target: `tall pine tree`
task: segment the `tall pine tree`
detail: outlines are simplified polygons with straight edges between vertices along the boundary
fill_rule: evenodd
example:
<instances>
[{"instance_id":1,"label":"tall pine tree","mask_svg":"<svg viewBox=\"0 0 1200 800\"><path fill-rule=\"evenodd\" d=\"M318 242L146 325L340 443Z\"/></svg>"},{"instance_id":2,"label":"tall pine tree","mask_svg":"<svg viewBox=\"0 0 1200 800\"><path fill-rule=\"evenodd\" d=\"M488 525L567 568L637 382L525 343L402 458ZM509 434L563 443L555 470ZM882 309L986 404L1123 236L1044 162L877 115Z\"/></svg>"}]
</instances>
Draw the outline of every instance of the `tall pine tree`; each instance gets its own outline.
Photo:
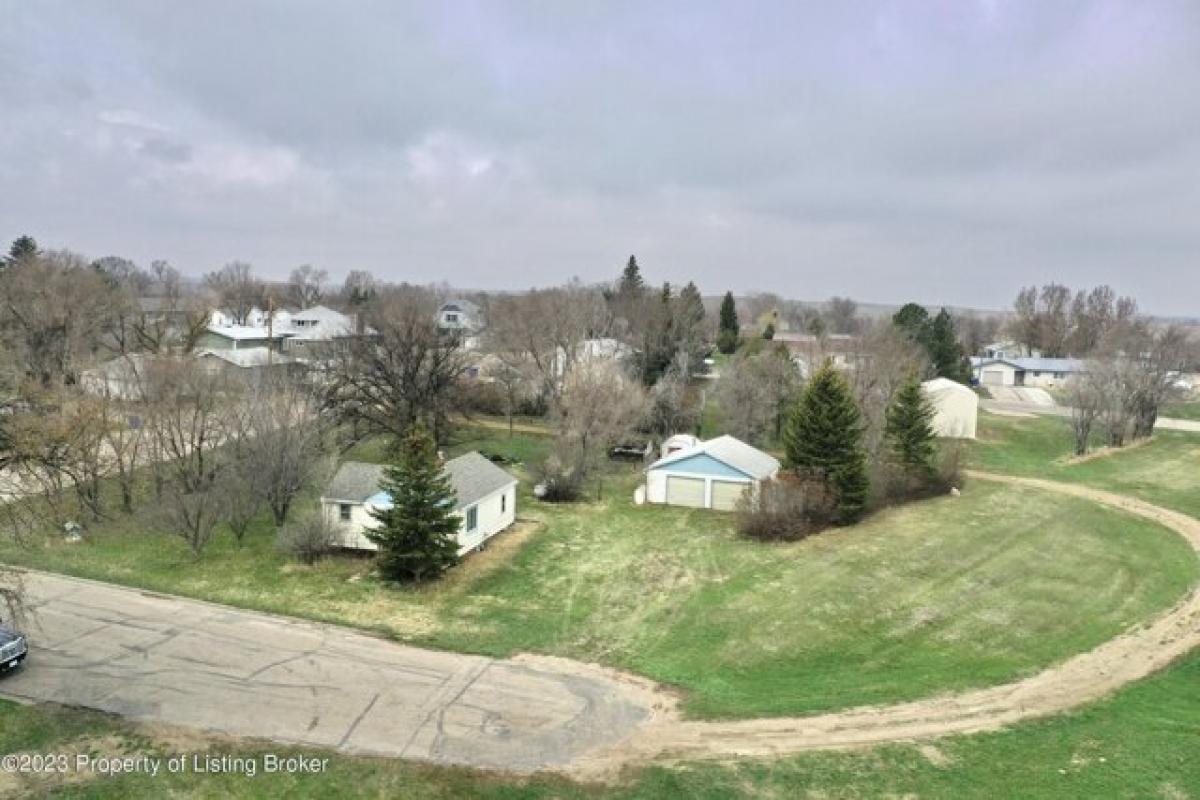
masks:
<instances>
[{"instance_id":1,"label":"tall pine tree","mask_svg":"<svg viewBox=\"0 0 1200 800\"><path fill-rule=\"evenodd\" d=\"M946 309L942 308L929 325L927 347L937 375L965 384L969 383L971 374L969 362L958 339L953 319Z\"/></svg>"},{"instance_id":2,"label":"tall pine tree","mask_svg":"<svg viewBox=\"0 0 1200 800\"><path fill-rule=\"evenodd\" d=\"M918 378L914 375L905 380L896 392L886 414L885 433L891 455L896 463L916 473L914 477L925 478L932 474L935 448L935 435L932 425L934 410L929 400L925 395Z\"/></svg>"},{"instance_id":3,"label":"tall pine tree","mask_svg":"<svg viewBox=\"0 0 1200 800\"><path fill-rule=\"evenodd\" d=\"M623 271L617 287L617 295L622 298L629 299L640 297L646 288L635 255L631 255Z\"/></svg>"},{"instance_id":4,"label":"tall pine tree","mask_svg":"<svg viewBox=\"0 0 1200 800\"><path fill-rule=\"evenodd\" d=\"M719 312L718 335L718 348L722 353L731 354L736 350L740 328L734 299L731 292L727 292L722 301Z\"/></svg>"},{"instance_id":5,"label":"tall pine tree","mask_svg":"<svg viewBox=\"0 0 1200 800\"><path fill-rule=\"evenodd\" d=\"M394 462L385 469L381 489L391 497L392 506L370 511L378 525L367 531L367 537L379 547L378 568L384 579L401 582L418 582L437 578L457 562L457 534L461 521L455 510L455 494L440 465L433 437L420 425L413 427L397 447Z\"/></svg>"},{"instance_id":6,"label":"tall pine tree","mask_svg":"<svg viewBox=\"0 0 1200 800\"><path fill-rule=\"evenodd\" d=\"M823 482L836 500L838 521L845 525L856 520L865 512L868 496L869 482L863 438L864 430L861 415L849 386L841 374L827 361L815 373L799 399L790 410L784 425L783 438L786 454L786 465L804 475Z\"/></svg>"}]
</instances>

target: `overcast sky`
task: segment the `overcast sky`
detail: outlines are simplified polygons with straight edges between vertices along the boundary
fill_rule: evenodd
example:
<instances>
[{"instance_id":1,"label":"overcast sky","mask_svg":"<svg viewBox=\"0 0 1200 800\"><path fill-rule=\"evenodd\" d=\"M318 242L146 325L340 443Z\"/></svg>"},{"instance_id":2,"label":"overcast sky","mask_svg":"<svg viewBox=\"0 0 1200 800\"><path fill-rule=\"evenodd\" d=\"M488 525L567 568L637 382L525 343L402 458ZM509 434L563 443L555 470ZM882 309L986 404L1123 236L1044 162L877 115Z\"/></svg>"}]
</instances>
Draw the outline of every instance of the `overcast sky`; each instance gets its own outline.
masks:
<instances>
[{"instance_id":1,"label":"overcast sky","mask_svg":"<svg viewBox=\"0 0 1200 800\"><path fill-rule=\"evenodd\" d=\"M307 261L340 276L361 267L387 279L509 289L614 277L633 252L651 282L695 280L704 292L767 290L810 300L845 294L860 299L1007 307L1020 284L1054 279L1076 285L1108 282L1158 313L1200 313L1200 2L985 0L736 3L574 2L158 2L9 0L0 29L0 237L29 232L45 245L147 261L161 257L194 274L239 258L276 277Z\"/></svg>"}]
</instances>

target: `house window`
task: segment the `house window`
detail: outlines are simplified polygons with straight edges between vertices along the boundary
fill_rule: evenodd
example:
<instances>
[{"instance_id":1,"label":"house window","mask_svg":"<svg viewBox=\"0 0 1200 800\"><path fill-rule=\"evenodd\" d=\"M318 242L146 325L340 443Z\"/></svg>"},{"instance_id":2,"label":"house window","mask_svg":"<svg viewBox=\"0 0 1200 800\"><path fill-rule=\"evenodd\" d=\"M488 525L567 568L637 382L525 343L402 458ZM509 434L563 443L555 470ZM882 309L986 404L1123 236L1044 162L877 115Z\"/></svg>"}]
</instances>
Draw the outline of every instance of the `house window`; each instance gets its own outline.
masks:
<instances>
[{"instance_id":1,"label":"house window","mask_svg":"<svg viewBox=\"0 0 1200 800\"><path fill-rule=\"evenodd\" d=\"M477 507L473 506L466 511L466 532L474 532L477 528Z\"/></svg>"},{"instance_id":2,"label":"house window","mask_svg":"<svg viewBox=\"0 0 1200 800\"><path fill-rule=\"evenodd\" d=\"M507 498L507 494L501 494L501 513L505 513L506 511Z\"/></svg>"},{"instance_id":3,"label":"house window","mask_svg":"<svg viewBox=\"0 0 1200 800\"><path fill-rule=\"evenodd\" d=\"M447 313L445 316L445 321L453 323L458 322L458 314L452 313Z\"/></svg>"},{"instance_id":4,"label":"house window","mask_svg":"<svg viewBox=\"0 0 1200 800\"><path fill-rule=\"evenodd\" d=\"M339 509L339 517L342 522L349 522L351 519L351 514L352 508L350 504L340 504Z\"/></svg>"}]
</instances>

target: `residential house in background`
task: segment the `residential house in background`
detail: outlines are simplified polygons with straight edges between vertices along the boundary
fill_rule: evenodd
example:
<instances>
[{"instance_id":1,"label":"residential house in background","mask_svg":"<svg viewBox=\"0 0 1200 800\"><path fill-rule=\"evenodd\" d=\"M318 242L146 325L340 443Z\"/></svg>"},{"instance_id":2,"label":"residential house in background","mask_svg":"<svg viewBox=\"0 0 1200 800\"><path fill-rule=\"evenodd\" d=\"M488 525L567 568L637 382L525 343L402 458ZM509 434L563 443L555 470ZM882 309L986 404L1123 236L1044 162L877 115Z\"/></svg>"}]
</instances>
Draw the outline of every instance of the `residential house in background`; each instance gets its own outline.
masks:
<instances>
[{"instance_id":1,"label":"residential house in background","mask_svg":"<svg viewBox=\"0 0 1200 800\"><path fill-rule=\"evenodd\" d=\"M755 491L761 482L774 477L780 469L780 462L772 456L731 436L726 435L674 451L650 465L646 471L645 499L652 503L733 511L746 490Z\"/></svg>"},{"instance_id":2,"label":"residential house in background","mask_svg":"<svg viewBox=\"0 0 1200 800\"><path fill-rule=\"evenodd\" d=\"M459 332L463 337L463 343L466 348L473 350L478 348L480 343L479 338L485 327L485 322L482 311L478 305L468 300L462 299L452 299L443 303L439 308L437 314L438 325L442 330Z\"/></svg>"},{"instance_id":3,"label":"residential house in background","mask_svg":"<svg viewBox=\"0 0 1200 800\"><path fill-rule=\"evenodd\" d=\"M785 331L776 334L772 341L787 348L789 354L803 377L809 378L828 358L836 368L843 370L853 370L863 358L860 336L846 334L826 334L820 335Z\"/></svg>"},{"instance_id":4,"label":"residential house in background","mask_svg":"<svg viewBox=\"0 0 1200 800\"><path fill-rule=\"evenodd\" d=\"M1081 359L1067 358L1047 358L1033 357L999 358L971 357L970 358L974 382L984 386L1049 388L1060 385L1069 378L1083 370L1084 363Z\"/></svg>"},{"instance_id":5,"label":"residential house in background","mask_svg":"<svg viewBox=\"0 0 1200 800\"><path fill-rule=\"evenodd\" d=\"M276 352L266 347L249 347L247 348L206 350L197 353L197 356L205 366L214 371L220 371L246 379L255 379L273 375L298 375L304 372L305 364L288 354Z\"/></svg>"},{"instance_id":6,"label":"residential house in background","mask_svg":"<svg viewBox=\"0 0 1200 800\"><path fill-rule=\"evenodd\" d=\"M246 349L268 349L278 352L286 352L298 359L318 358L331 347L335 347L356 336L371 335L374 331L360 325L357 318L324 306L318 305L299 311L280 310L270 316L252 311L250 321L255 324L237 325L231 323L227 314L219 311L214 312L210 324L198 343L197 350L206 351Z\"/></svg>"},{"instance_id":7,"label":"residential house in background","mask_svg":"<svg viewBox=\"0 0 1200 800\"><path fill-rule=\"evenodd\" d=\"M86 392L95 396L125 401L139 401L144 399L144 382L147 368L153 360L169 357L149 354L128 354L110 360L91 368L82 370L79 375L79 386Z\"/></svg>"},{"instance_id":8,"label":"residential house in background","mask_svg":"<svg viewBox=\"0 0 1200 800\"><path fill-rule=\"evenodd\" d=\"M512 525L515 520L517 479L475 451L444 462L444 469L456 496L454 509L462 518L457 536L460 555L482 546L488 539ZM365 535L376 523L370 511L390 507L392 500L381 488L385 466L376 464L349 461L343 463L322 493L320 500L324 515L337 533L339 545L348 549L377 550L377 546Z\"/></svg>"}]
</instances>

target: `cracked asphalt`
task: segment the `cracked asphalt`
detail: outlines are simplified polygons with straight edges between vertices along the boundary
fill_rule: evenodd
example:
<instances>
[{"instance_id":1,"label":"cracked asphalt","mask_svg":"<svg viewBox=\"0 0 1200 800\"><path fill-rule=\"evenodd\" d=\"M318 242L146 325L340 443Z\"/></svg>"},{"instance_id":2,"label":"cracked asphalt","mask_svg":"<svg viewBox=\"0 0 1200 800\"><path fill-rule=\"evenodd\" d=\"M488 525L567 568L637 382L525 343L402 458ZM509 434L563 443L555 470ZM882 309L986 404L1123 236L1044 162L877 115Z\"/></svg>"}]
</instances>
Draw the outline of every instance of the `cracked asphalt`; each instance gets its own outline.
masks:
<instances>
[{"instance_id":1,"label":"cracked asphalt","mask_svg":"<svg viewBox=\"0 0 1200 800\"><path fill-rule=\"evenodd\" d=\"M542 666L410 647L344 629L59 576L29 572L25 580L32 611L25 631L32 649L25 668L0 680L0 693L15 698L84 706L138 719L345 751L524 772L557 768L628 737L650 714L642 698L617 680Z\"/></svg>"}]
</instances>

